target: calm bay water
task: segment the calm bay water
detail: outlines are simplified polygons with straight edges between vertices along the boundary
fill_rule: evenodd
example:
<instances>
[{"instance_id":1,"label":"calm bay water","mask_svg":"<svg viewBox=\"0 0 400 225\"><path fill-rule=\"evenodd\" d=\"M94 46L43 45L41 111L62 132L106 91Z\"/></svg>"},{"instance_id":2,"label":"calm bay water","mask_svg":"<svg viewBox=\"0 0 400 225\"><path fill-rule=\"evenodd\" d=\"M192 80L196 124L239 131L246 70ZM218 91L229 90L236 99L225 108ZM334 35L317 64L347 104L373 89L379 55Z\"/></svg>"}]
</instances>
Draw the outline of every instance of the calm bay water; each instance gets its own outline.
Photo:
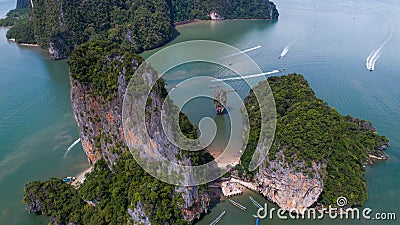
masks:
<instances>
[{"instance_id":1,"label":"calm bay water","mask_svg":"<svg viewBox=\"0 0 400 225\"><path fill-rule=\"evenodd\" d=\"M78 138L78 132L72 115L69 97L69 87L68 68L65 61L51 62L46 52L34 47L21 47L16 44L6 40L5 35L7 29L0 27L0 147L0 224L47 224L49 218L28 214L22 202L24 184L30 181L47 179L51 177L62 177L68 175L75 175L85 169L88 165L82 149L78 144L65 156L68 146Z\"/></svg>"},{"instance_id":2,"label":"calm bay water","mask_svg":"<svg viewBox=\"0 0 400 225\"><path fill-rule=\"evenodd\" d=\"M364 207L369 207L375 212L394 212L400 215L399 203L400 199L400 179L396 172L400 169L399 155L400 145L400 133L398 129L400 122L400 78L398 66L400 62L400 45L397 41L400 37L400 4L394 1L350 1L342 0L329 3L322 1L282 1L276 0L281 15L279 21L274 23L267 21L214 21L187 25L177 28L181 35L170 44L191 40L202 39L220 41L244 50L261 45L263 47L248 53L264 72L285 68L285 72L278 75L295 72L304 75L318 97L323 99L343 114L369 120L376 126L379 132L390 139L391 145L387 152L390 157L389 161L377 163L367 169L366 175L369 191L369 197ZM254 192L233 198L249 208L245 213L225 201L217 205L196 224L207 225L223 211L228 212L218 224L224 225L233 224L254 224L255 220L253 215L256 211L247 195L255 196ZM337 221L326 219L317 221L300 220L295 222L301 224L353 224L357 221ZM192 121L198 121L199 113L194 113L204 109L204 104L191 104L185 109ZM366 67L366 61L369 55L373 56L375 51L376 56L380 54L375 63L375 70L371 73ZM361 220L356 222L363 224L397 224L396 221ZM261 224L291 224L295 221L275 219L271 221L262 221ZM196 70L194 65L187 65L188 76ZM288 51L284 57L278 59L286 47ZM267 202L260 197L258 202ZM231 82L232 86L241 84ZM155 51L144 54L145 57Z\"/></svg>"},{"instance_id":3,"label":"calm bay water","mask_svg":"<svg viewBox=\"0 0 400 225\"><path fill-rule=\"evenodd\" d=\"M370 1L353 1L341 0L330 3L325 1L313 1L275 0L281 15L279 21L275 23L267 21L215 21L182 26L177 29L182 34L170 44L190 40L203 39L221 41L244 50L260 45L263 47L247 53L253 58L263 71L285 68L285 72L276 75L294 72L304 75L318 96L342 113L368 120L374 123L380 133L387 136L391 142L387 152L390 157L389 161L377 163L367 169L369 197L365 207L370 207L376 212L396 212L400 217L400 179L397 172L400 168L400 133L398 129L400 125L400 68L400 42L400 4L394 0ZM65 150L79 136L72 117L69 98L68 68L65 61L51 62L44 51L35 48L21 47L6 41L5 36L6 29L0 27L0 123L0 224L46 224L49 218L27 214L21 202L24 184L29 181L76 174L87 166L86 159L79 144L64 158ZM249 201L248 195L252 195L260 202L265 202L262 197L252 193L233 198L248 207L247 212L242 212L225 201L217 205L196 224L202 225L210 223L224 209L227 213L219 224L254 224L255 209ZM381 56L376 62L374 72L366 70L366 60L370 53L381 47ZM299 224L354 224L356 221L298 221ZM397 224L396 221L357 221L361 224ZM271 221L262 221L261 224L293 224L291 220L282 221L275 219ZM283 58L277 59L285 48L289 50ZM198 104L192 104L190 108L195 113ZM212 113L211 109L204 114Z\"/></svg>"},{"instance_id":4,"label":"calm bay water","mask_svg":"<svg viewBox=\"0 0 400 225\"><path fill-rule=\"evenodd\" d=\"M0 0L0 18L6 17L5 16L9 10L14 9L15 9L16 5L16 0Z\"/></svg>"}]
</instances>

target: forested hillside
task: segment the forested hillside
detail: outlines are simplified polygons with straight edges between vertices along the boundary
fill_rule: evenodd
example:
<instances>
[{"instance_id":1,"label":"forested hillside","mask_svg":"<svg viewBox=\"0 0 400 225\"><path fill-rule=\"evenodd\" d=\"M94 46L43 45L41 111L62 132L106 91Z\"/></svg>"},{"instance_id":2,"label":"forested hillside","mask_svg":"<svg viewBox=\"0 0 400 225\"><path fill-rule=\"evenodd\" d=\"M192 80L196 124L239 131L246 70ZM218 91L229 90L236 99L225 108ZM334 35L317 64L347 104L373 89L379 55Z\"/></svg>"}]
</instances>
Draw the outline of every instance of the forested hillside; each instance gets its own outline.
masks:
<instances>
[{"instance_id":1,"label":"forested hillside","mask_svg":"<svg viewBox=\"0 0 400 225\"><path fill-rule=\"evenodd\" d=\"M277 124L274 143L270 150L267 165L275 161L285 167L289 167L295 172L301 172L310 178L323 177L323 190L319 201L326 205L335 204L338 196L346 196L350 205L361 205L367 200L367 186L364 176L365 170L364 166L367 162L369 154L378 155L384 155L381 150L387 147L388 140L384 137L377 134L374 127L368 121L361 121L348 116L342 116L333 108L328 106L323 100L317 98L302 75L291 74L286 76L278 77L269 77L268 82L274 94L277 112ZM260 126L260 113L255 96L252 92L246 99L246 105L251 121L251 131L247 148L242 158L243 170L247 168L257 143ZM325 165L327 170L321 166L319 171L315 171L313 165Z\"/></svg>"},{"instance_id":2,"label":"forested hillside","mask_svg":"<svg viewBox=\"0 0 400 225\"><path fill-rule=\"evenodd\" d=\"M220 0L171 0L172 4L171 3L172 7L171 11L173 16L174 22L180 22L182 21L199 19L206 20L210 19L210 13L216 13L219 19L277 19L279 15L274 3L264 0L232 0L228 1Z\"/></svg>"},{"instance_id":3,"label":"forested hillside","mask_svg":"<svg viewBox=\"0 0 400 225\"><path fill-rule=\"evenodd\" d=\"M73 0L69 1L57 0L32 0L34 8L25 9L25 17L15 18L14 14L8 17L21 20L11 29L8 38L13 38L20 42L37 43L44 48L48 49L52 59L66 58L76 46L92 39L108 39L121 45L124 50L137 53L158 47L166 43L175 35L173 27L174 22L198 19L212 19L216 15L218 19L250 18L271 19L277 19L278 13L274 4L266 0L254 0L250 1L238 0L225 1L219 0L211 0L203 1L191 0L187 1L155 0L132 1L128 0L91 0L85 1ZM14 25L14 21L9 22L3 23L10 26ZM27 37L22 38L20 33Z\"/></svg>"},{"instance_id":4,"label":"forested hillside","mask_svg":"<svg viewBox=\"0 0 400 225\"><path fill-rule=\"evenodd\" d=\"M143 206L143 211L150 219L151 224L157 225L170 224L181 225L189 223L183 220L183 213L181 209L184 201L181 196L175 194L175 186L165 183L154 178L148 174L138 165L129 152L127 152L117 160L115 170L118 173L112 173L107 166L104 160L100 160L95 166L94 171L88 175L83 185L77 190L72 186L63 182L59 179L51 179L47 181L39 182L40 181L32 182L26 185L24 200L31 212L52 216L53 224L64 224L73 223L91 225L110 225L135 224L128 212L133 210L138 203Z\"/></svg>"}]
</instances>

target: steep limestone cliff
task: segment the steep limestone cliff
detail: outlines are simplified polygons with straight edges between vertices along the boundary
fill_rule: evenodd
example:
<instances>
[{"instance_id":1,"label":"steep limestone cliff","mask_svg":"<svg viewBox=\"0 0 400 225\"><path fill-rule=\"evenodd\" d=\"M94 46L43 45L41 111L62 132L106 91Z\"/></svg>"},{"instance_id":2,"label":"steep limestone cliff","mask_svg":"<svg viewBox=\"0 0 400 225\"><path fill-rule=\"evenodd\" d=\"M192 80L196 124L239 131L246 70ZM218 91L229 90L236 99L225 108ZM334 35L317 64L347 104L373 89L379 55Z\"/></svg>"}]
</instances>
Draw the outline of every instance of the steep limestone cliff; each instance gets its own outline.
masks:
<instances>
[{"instance_id":1,"label":"steep limestone cliff","mask_svg":"<svg viewBox=\"0 0 400 225\"><path fill-rule=\"evenodd\" d=\"M255 181L259 186L259 190L264 197L277 204L282 208L288 211L294 210L300 213L314 204L318 199L323 190L323 180L326 169L326 165L318 165L314 162L311 168L307 168L304 163L296 165L298 167L291 167L285 160L283 150L277 153L277 159L268 162L268 168L264 164L260 169L260 171L256 177ZM309 171L309 173L300 172L299 167ZM312 178L307 174L313 174Z\"/></svg>"},{"instance_id":2,"label":"steep limestone cliff","mask_svg":"<svg viewBox=\"0 0 400 225\"><path fill-rule=\"evenodd\" d=\"M119 47L106 42L84 44L76 49L69 59L71 87L71 98L73 113L77 122L80 136L84 150L88 157L89 162L93 164L102 158L107 162L109 168L113 170L115 161L120 155L128 150L125 141L122 124L122 108L123 98L129 81L134 72L142 61L139 56L123 52ZM180 152L175 146L169 143L165 136L160 138L159 134L162 129L160 114L153 109L162 108L162 99L166 92L162 82L150 93L151 104L146 106L150 111L147 126L154 140L153 144L164 146L161 150L170 160L191 165L191 160ZM208 199L206 194L199 193L198 187L178 187L175 192L181 195L185 201L181 206L186 220L192 221L207 209ZM136 207L131 207L129 213L135 224L148 221L146 214L142 209L141 203L137 203ZM126 138L134 139L138 138L133 134ZM176 155L180 155L179 160ZM149 76L157 76L153 74Z\"/></svg>"},{"instance_id":3,"label":"steep limestone cliff","mask_svg":"<svg viewBox=\"0 0 400 225\"><path fill-rule=\"evenodd\" d=\"M123 143L123 136L121 119L123 95L127 85L126 74L121 74L118 78L118 86L120 90L115 98L110 101L105 100L103 97L94 95L93 87L89 84L82 83L70 76L72 110L77 123L82 144L90 164L95 164L100 158L104 158L109 164L111 168L115 160L118 156L118 152L127 151L126 147Z\"/></svg>"}]
</instances>

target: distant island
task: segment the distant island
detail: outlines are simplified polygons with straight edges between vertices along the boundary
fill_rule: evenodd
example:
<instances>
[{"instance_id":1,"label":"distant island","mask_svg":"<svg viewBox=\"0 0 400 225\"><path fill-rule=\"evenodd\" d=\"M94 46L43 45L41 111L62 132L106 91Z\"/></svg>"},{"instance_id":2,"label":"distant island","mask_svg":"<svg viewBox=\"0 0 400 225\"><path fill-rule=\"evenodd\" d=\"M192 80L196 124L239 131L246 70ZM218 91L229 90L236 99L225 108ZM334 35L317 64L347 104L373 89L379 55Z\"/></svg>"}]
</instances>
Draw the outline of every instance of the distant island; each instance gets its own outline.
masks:
<instances>
[{"instance_id":1,"label":"distant island","mask_svg":"<svg viewBox=\"0 0 400 225\"><path fill-rule=\"evenodd\" d=\"M12 26L7 35L8 39L14 39L19 43L36 44L48 50L52 59L60 59L67 58L77 45L96 39L107 39L122 46L124 50L131 52L138 53L164 45L178 35L173 25L190 21L197 20L251 19L269 19L274 20L278 19L279 14L274 3L267 0L236 0L227 2L223 0L207 0L203 1L195 0L184 1L180 0L110 1L81 2L54 0L56 1L36 0L19 0L18 8L7 14L7 18L0 21L0 26Z\"/></svg>"}]
</instances>

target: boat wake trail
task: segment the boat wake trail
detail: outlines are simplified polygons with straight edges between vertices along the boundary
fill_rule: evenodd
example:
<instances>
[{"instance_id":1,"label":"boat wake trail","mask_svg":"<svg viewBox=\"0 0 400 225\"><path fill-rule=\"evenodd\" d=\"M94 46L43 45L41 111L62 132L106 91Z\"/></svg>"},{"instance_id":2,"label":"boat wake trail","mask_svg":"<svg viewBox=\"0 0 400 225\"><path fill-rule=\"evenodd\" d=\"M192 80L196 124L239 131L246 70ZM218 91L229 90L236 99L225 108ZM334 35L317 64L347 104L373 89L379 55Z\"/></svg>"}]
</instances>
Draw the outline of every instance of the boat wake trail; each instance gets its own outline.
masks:
<instances>
[{"instance_id":1,"label":"boat wake trail","mask_svg":"<svg viewBox=\"0 0 400 225\"><path fill-rule=\"evenodd\" d=\"M66 151L63 158L66 158L68 154L72 149L74 146L78 144L81 140L79 137L78 139L71 144Z\"/></svg>"},{"instance_id":2,"label":"boat wake trail","mask_svg":"<svg viewBox=\"0 0 400 225\"><path fill-rule=\"evenodd\" d=\"M382 51L385 46L390 40L392 38L393 34L394 33L392 27L389 34L382 44L378 46L375 50L370 53L366 60L366 68L371 71L373 71L375 68L375 64L380 57L382 53Z\"/></svg>"},{"instance_id":3,"label":"boat wake trail","mask_svg":"<svg viewBox=\"0 0 400 225\"><path fill-rule=\"evenodd\" d=\"M304 36L306 35L304 34L302 35L301 35L296 38L287 45L284 48L278 58L279 58L279 59L283 57L288 53L291 46L295 44L298 40Z\"/></svg>"},{"instance_id":4,"label":"boat wake trail","mask_svg":"<svg viewBox=\"0 0 400 225\"><path fill-rule=\"evenodd\" d=\"M222 57L221 59L224 59L232 57L243 54L249 52L262 48L262 45L259 45L257 46L243 50L238 53L233 54Z\"/></svg>"},{"instance_id":5,"label":"boat wake trail","mask_svg":"<svg viewBox=\"0 0 400 225\"><path fill-rule=\"evenodd\" d=\"M254 78L263 76L277 73L284 71L284 69L279 69L281 70L273 70L271 71L258 74L249 75L241 77L236 77L220 79L216 79L215 81L227 81L238 80L250 78Z\"/></svg>"},{"instance_id":6,"label":"boat wake trail","mask_svg":"<svg viewBox=\"0 0 400 225\"><path fill-rule=\"evenodd\" d=\"M246 53L260 48L262 47L262 45L258 45L258 46L244 50L243 49L242 53Z\"/></svg>"},{"instance_id":7,"label":"boat wake trail","mask_svg":"<svg viewBox=\"0 0 400 225\"><path fill-rule=\"evenodd\" d=\"M286 45L278 58L282 58L283 57L288 53L290 47L288 44L287 47Z\"/></svg>"}]
</instances>

